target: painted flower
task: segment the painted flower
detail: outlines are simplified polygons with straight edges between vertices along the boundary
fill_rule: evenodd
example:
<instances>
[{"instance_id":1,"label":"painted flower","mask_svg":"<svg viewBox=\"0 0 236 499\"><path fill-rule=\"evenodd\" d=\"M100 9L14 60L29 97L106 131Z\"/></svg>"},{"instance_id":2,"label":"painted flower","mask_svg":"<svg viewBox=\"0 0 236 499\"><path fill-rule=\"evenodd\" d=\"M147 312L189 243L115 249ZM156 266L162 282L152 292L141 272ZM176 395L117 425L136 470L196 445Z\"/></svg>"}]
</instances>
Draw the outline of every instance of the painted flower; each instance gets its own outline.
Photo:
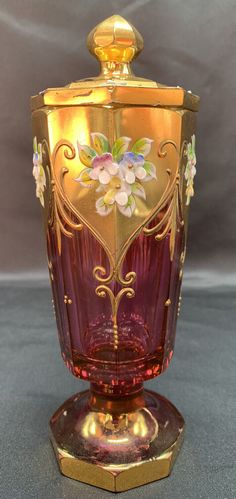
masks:
<instances>
[{"instance_id":1,"label":"painted flower","mask_svg":"<svg viewBox=\"0 0 236 499\"><path fill-rule=\"evenodd\" d=\"M39 198L41 204L44 208L44 192L46 185L46 178L44 170L42 163L42 145L41 143L37 143L37 137L34 137L33 144L33 168L32 173L34 177L36 185L36 197Z\"/></svg>"},{"instance_id":2,"label":"painted flower","mask_svg":"<svg viewBox=\"0 0 236 499\"><path fill-rule=\"evenodd\" d=\"M108 153L104 153L100 156L95 156L92 161L91 167L91 171L89 173L90 178L93 180L98 180L101 184L105 185L109 183L111 179L111 177L117 174L118 170L118 164L113 161L112 154L107 152Z\"/></svg>"},{"instance_id":3,"label":"painted flower","mask_svg":"<svg viewBox=\"0 0 236 499\"><path fill-rule=\"evenodd\" d=\"M187 162L185 172L185 178L187 183L186 186L186 205L189 205L190 201L190 198L194 196L194 188L193 186L194 182L194 178L196 174L196 164L195 143L195 135L192 135L191 140L192 141L187 144Z\"/></svg>"},{"instance_id":4,"label":"painted flower","mask_svg":"<svg viewBox=\"0 0 236 499\"><path fill-rule=\"evenodd\" d=\"M96 191L103 194L96 200L96 210L99 215L104 216L108 215L116 206L120 212L127 217L131 217L135 210L137 196L146 200L146 193L141 183L156 179L156 167L144 158L150 153L152 140L147 138L143 138L136 141L130 151L128 151L129 145L132 140L128 137L120 137L114 143L111 150L108 140L105 135L98 133L92 133L93 147L82 145L78 143L78 147L80 160L85 167L76 179L83 187L91 187L94 185Z\"/></svg>"},{"instance_id":5,"label":"painted flower","mask_svg":"<svg viewBox=\"0 0 236 499\"><path fill-rule=\"evenodd\" d=\"M93 181L98 181L101 186L109 184L111 177L117 174L118 170L118 165L116 161L114 161L113 157L110 151L110 147L107 139L104 134L98 133L91 134L93 141L94 148L86 145L82 145L78 142L77 144L81 163L87 166L81 172L79 176L75 180L79 182L82 186L86 187L90 187L93 185Z\"/></svg>"},{"instance_id":6,"label":"painted flower","mask_svg":"<svg viewBox=\"0 0 236 499\"><path fill-rule=\"evenodd\" d=\"M120 174L125 181L129 184L133 184L136 180L141 181L147 181L153 179L151 178L156 178L156 170L154 166L150 162L145 162L145 157L141 154L136 154L133 152L126 152L123 156L122 160L120 161L119 166ZM149 163L147 166L145 163Z\"/></svg>"},{"instance_id":7,"label":"painted flower","mask_svg":"<svg viewBox=\"0 0 236 499\"><path fill-rule=\"evenodd\" d=\"M109 184L109 187L105 194L96 201L96 212L102 216L108 215L112 211L115 204L120 212L126 216L130 218L133 213L135 208L135 200L132 194L132 190L130 185L119 177L115 175Z\"/></svg>"}]
</instances>

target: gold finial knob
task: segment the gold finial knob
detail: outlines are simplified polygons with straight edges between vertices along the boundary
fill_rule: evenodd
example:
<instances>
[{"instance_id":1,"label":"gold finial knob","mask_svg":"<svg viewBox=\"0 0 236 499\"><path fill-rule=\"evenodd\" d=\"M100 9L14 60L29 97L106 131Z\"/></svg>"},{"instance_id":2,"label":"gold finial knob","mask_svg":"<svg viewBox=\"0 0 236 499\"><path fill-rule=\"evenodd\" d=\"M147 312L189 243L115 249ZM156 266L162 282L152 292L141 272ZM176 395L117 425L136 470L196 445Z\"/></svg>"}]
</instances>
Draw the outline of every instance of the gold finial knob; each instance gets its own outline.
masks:
<instances>
[{"instance_id":1,"label":"gold finial knob","mask_svg":"<svg viewBox=\"0 0 236 499\"><path fill-rule=\"evenodd\" d=\"M139 53L143 47L143 39L139 32L129 23L125 19L118 15L113 15L96 26L89 34L87 38L87 45L89 50L101 63L103 74L110 73L118 75L131 73L129 66L129 64Z\"/></svg>"}]
</instances>

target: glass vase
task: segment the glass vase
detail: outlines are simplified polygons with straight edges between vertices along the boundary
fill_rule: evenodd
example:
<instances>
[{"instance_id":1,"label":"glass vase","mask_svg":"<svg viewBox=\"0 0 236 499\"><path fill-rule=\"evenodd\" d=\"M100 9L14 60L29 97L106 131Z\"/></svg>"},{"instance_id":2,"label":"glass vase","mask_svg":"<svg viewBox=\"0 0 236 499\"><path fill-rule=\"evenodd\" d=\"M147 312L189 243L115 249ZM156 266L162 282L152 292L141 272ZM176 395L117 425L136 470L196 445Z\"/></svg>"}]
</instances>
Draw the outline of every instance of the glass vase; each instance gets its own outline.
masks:
<instances>
[{"instance_id":1,"label":"glass vase","mask_svg":"<svg viewBox=\"0 0 236 499\"><path fill-rule=\"evenodd\" d=\"M51 437L62 474L112 491L122 491L169 475L182 441L184 421L177 409L164 397L143 388L143 382L161 374L168 366L173 354L177 318L180 306L180 293L185 255L188 205L194 193L193 184L196 171L195 140L195 119L199 98L178 87L169 87L134 76L129 64L142 48L142 38L135 28L119 16L113 16L94 28L88 38L88 48L100 61L101 73L98 77L73 83L61 89L49 89L32 98L33 134L34 138L33 171L37 193L44 215L49 271L62 356L72 374L89 382L91 387L66 401L50 419Z\"/></svg>"}]
</instances>

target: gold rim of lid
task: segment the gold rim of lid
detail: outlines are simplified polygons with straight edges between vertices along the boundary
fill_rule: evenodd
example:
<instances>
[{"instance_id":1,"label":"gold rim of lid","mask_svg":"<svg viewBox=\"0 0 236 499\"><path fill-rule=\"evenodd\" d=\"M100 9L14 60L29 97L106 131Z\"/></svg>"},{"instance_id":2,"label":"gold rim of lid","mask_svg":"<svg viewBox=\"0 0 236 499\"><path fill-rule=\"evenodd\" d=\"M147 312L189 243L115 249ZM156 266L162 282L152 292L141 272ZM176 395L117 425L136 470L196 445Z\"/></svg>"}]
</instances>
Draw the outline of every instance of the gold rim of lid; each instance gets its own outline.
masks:
<instances>
[{"instance_id":1,"label":"gold rim of lid","mask_svg":"<svg viewBox=\"0 0 236 499\"><path fill-rule=\"evenodd\" d=\"M130 63L141 51L144 45L142 36L129 22L119 15L113 15L96 26L89 34L87 38L87 44L89 51L99 60L101 67L101 74L95 77L73 82L64 87L47 89L36 96L32 96L32 110L45 106L82 105L117 105L126 104L182 108L197 111L199 106L199 97L178 87L168 87L154 81L134 76L130 67Z\"/></svg>"}]
</instances>

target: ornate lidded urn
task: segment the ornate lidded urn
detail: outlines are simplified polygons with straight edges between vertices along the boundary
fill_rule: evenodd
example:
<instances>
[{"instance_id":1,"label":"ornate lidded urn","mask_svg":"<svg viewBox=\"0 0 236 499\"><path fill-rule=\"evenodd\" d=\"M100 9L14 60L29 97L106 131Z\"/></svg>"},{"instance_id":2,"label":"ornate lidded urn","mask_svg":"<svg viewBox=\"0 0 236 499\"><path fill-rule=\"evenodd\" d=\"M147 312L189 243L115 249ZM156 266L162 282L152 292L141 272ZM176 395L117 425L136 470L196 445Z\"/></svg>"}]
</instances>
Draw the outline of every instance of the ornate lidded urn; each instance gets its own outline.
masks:
<instances>
[{"instance_id":1,"label":"ornate lidded urn","mask_svg":"<svg viewBox=\"0 0 236 499\"><path fill-rule=\"evenodd\" d=\"M176 324L180 303L180 292L185 254L188 204L194 193L193 184L195 172L195 122L200 98L179 87L168 87L155 82L134 76L129 64L143 48L143 40L137 30L120 16L113 16L100 24L89 34L87 42L90 51L100 62L101 72L98 77L77 81L63 88L50 88L32 98L33 140L33 173L36 184L36 194L43 208L50 278L62 356L66 365L74 375L90 382L90 389L71 397L59 408L50 420L51 438L62 474L113 491L121 491L168 476L183 437L184 420L175 407L163 397L143 388L143 382L161 374L168 366L173 354Z\"/></svg>"}]
</instances>

